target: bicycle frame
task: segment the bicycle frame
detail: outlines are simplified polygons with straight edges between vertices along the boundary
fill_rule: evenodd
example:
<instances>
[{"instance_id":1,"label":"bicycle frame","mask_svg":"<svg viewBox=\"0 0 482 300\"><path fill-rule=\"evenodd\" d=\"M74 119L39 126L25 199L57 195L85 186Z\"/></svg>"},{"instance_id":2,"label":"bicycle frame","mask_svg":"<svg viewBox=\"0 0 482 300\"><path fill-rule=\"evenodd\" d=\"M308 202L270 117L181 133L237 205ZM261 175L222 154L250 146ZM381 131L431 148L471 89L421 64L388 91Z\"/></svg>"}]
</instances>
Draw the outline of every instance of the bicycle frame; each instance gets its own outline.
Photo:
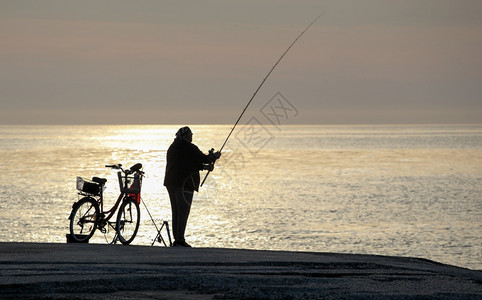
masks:
<instances>
[{"instance_id":1,"label":"bicycle frame","mask_svg":"<svg viewBox=\"0 0 482 300\"><path fill-rule=\"evenodd\" d=\"M112 208L111 207L108 211L104 211L103 192L100 193L99 200L96 201L99 203L99 207L102 218L102 220L106 221L110 220L117 210L121 202L121 200L127 196L127 193L123 192L120 193L115 203Z\"/></svg>"},{"instance_id":2,"label":"bicycle frame","mask_svg":"<svg viewBox=\"0 0 482 300\"><path fill-rule=\"evenodd\" d=\"M122 199L129 196L131 194L136 194L140 193L140 181L139 183L139 191L135 191L134 189L129 189L128 184L130 183L129 179L136 181L136 176L133 178L128 176L131 174L137 175L139 180L141 180L143 173L142 171L135 171L134 173L130 173L129 170L124 170L120 167L121 171L118 172L118 179L121 192L118 197L113 207L107 211L104 211L103 194L103 190L101 189L99 200L99 208L102 215L104 221L109 221L110 219L115 213L120 204ZM106 217L105 214L109 214Z\"/></svg>"}]
</instances>

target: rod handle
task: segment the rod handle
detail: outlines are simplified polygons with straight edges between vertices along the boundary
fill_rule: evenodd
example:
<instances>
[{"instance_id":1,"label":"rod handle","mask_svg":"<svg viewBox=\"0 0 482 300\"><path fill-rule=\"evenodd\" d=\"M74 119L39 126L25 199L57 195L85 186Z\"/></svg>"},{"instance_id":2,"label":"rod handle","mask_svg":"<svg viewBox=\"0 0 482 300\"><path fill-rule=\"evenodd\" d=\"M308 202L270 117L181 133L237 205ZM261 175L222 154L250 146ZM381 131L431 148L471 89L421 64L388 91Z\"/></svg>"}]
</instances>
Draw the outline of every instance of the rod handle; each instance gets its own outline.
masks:
<instances>
[{"instance_id":1,"label":"rod handle","mask_svg":"<svg viewBox=\"0 0 482 300\"><path fill-rule=\"evenodd\" d=\"M208 176L211 171L208 171L205 176L200 186L202 187Z\"/></svg>"}]
</instances>

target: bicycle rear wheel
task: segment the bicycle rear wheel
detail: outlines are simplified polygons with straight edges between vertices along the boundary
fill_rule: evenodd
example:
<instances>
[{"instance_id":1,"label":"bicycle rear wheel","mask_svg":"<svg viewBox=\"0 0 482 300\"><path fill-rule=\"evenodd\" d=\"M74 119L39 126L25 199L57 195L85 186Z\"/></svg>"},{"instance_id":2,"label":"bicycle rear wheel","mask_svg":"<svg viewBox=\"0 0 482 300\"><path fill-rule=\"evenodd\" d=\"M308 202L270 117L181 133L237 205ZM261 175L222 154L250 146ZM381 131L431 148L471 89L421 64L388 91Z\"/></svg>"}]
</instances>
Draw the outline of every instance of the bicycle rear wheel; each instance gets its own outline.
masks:
<instances>
[{"instance_id":1,"label":"bicycle rear wheel","mask_svg":"<svg viewBox=\"0 0 482 300\"><path fill-rule=\"evenodd\" d=\"M71 213L70 218L70 231L72 238L79 242L83 242L90 239L94 233L97 226L96 222L99 215L99 209L97 204L95 200L89 197L85 197L75 204Z\"/></svg>"},{"instance_id":2,"label":"bicycle rear wheel","mask_svg":"<svg viewBox=\"0 0 482 300\"><path fill-rule=\"evenodd\" d=\"M131 243L135 237L137 233L139 227L140 219L140 209L137 201L132 198L126 198L121 205L117 216L116 227L117 232L119 240L122 244L127 245Z\"/></svg>"}]
</instances>

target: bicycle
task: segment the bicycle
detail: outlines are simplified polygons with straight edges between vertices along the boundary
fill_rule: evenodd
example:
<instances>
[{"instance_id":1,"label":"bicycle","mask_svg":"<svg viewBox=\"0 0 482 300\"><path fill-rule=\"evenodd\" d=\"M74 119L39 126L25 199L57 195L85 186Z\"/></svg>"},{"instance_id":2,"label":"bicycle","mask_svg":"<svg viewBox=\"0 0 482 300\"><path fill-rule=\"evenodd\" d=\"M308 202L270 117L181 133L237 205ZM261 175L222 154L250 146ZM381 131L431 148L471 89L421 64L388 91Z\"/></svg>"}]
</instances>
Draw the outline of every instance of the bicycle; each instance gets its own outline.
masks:
<instances>
[{"instance_id":1,"label":"bicycle","mask_svg":"<svg viewBox=\"0 0 482 300\"><path fill-rule=\"evenodd\" d=\"M117 174L120 188L120 194L112 208L104 212L103 193L107 179L94 176L91 181L77 176L77 185L79 200L73 204L71 213L69 217L70 223L70 236L77 242L87 242L94 235L96 228L105 235L111 227L116 233L112 243L116 243L118 239L122 244L127 245L133 241L138 231L140 220L140 196L142 181L144 174L141 170L142 164L138 163L127 169L123 169L121 164L104 166L115 170L119 170ZM119 208L115 222L110 221L117 210Z\"/></svg>"}]
</instances>

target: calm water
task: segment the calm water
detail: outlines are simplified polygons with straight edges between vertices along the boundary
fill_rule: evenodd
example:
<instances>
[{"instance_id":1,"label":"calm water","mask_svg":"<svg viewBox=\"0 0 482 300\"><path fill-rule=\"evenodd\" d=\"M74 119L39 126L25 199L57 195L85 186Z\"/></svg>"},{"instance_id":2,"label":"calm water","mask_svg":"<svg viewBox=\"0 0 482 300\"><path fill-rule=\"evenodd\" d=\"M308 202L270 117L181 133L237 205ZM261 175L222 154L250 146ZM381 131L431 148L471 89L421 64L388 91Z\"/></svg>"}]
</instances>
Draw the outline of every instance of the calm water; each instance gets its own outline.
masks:
<instances>
[{"instance_id":1,"label":"calm water","mask_svg":"<svg viewBox=\"0 0 482 300\"><path fill-rule=\"evenodd\" d=\"M195 199L187 231L187 241L197 247L224 247L395 255L421 257L474 269L482 269L482 125L465 126L320 126L240 127L236 129L212 175ZM75 176L91 177L95 175L108 178L106 194L108 204L112 204L118 190L114 171L104 168L104 164L121 163L126 166L141 162L147 175L143 187L143 199L157 222L170 219L170 205L163 182L166 151L178 126L0 126L0 155L1 159L0 186L0 241L49 242L65 242L71 205L76 199ZM194 132L194 141L203 151L221 146L231 126L191 126ZM142 223L134 244L150 245L156 231L145 209L141 205ZM98 231L91 242L105 243L105 237Z\"/></svg>"}]
</instances>

